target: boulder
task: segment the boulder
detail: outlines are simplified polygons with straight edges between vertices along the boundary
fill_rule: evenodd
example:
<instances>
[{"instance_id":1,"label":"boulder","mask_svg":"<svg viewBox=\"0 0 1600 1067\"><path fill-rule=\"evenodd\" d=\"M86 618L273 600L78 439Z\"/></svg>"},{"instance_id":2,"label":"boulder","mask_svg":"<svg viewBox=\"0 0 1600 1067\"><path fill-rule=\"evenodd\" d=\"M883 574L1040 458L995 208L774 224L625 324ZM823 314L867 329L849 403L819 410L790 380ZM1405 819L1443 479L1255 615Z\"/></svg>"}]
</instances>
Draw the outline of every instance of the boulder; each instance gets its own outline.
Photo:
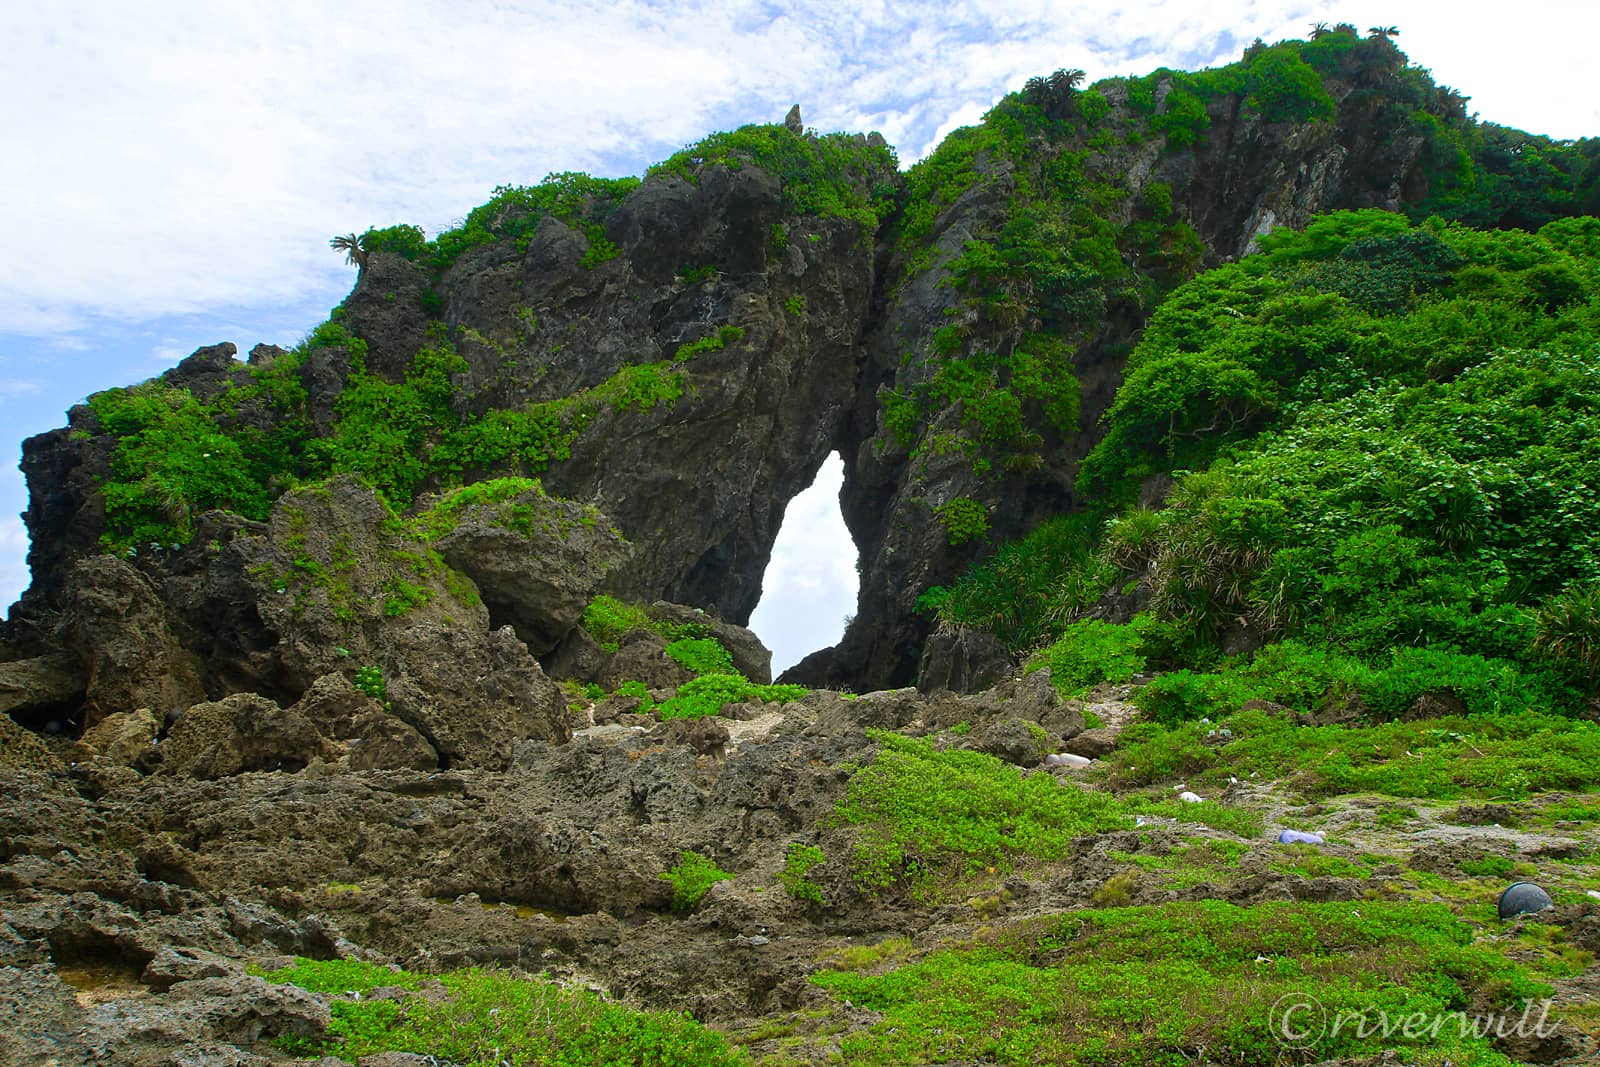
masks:
<instances>
[{"instance_id":1,"label":"boulder","mask_svg":"<svg viewBox=\"0 0 1600 1067\"><path fill-rule=\"evenodd\" d=\"M144 1064L206 1062L194 1054L198 1051L217 1054L214 1064L265 1062L253 1058L241 1058L237 1049L205 1048L210 1045L248 1046L281 1037L322 1038L332 1018L325 999L292 985L271 983L260 977L235 974L176 983L163 998L110 1001L95 1008L80 1039L94 1063ZM159 1054L165 1046L172 1053L184 1052L183 1059Z\"/></svg>"},{"instance_id":2,"label":"boulder","mask_svg":"<svg viewBox=\"0 0 1600 1067\"><path fill-rule=\"evenodd\" d=\"M1007 718L982 723L974 727L964 740L963 747L991 755L1018 766L1029 767L1038 765L1046 754L1047 739L1040 725L1018 718Z\"/></svg>"},{"instance_id":3,"label":"boulder","mask_svg":"<svg viewBox=\"0 0 1600 1067\"><path fill-rule=\"evenodd\" d=\"M535 655L550 653L576 624L609 575L631 556L631 547L596 508L547 496L542 489L532 488L501 501L467 505L454 514L454 526L435 543L447 564L473 580L494 618L509 623ZM451 507L447 497L435 511Z\"/></svg>"},{"instance_id":4,"label":"boulder","mask_svg":"<svg viewBox=\"0 0 1600 1067\"><path fill-rule=\"evenodd\" d=\"M599 684L608 691L614 691L625 682L632 680L641 681L650 689L670 689L681 685L694 677L690 671L667 654L667 639L653 630L638 629L629 632L620 639L617 651L602 668Z\"/></svg>"},{"instance_id":5,"label":"boulder","mask_svg":"<svg viewBox=\"0 0 1600 1067\"><path fill-rule=\"evenodd\" d=\"M92 726L108 714L152 707L160 714L206 699L196 661L173 634L166 611L154 585L126 561L107 554L79 561L69 572L66 584L66 607L61 631L64 645L77 657L85 677L84 727Z\"/></svg>"},{"instance_id":6,"label":"boulder","mask_svg":"<svg viewBox=\"0 0 1600 1067\"><path fill-rule=\"evenodd\" d=\"M132 767L147 755L162 726L161 718L150 708L142 708L134 711L115 713L107 716L84 732L80 742L90 753L93 759L110 765Z\"/></svg>"},{"instance_id":7,"label":"boulder","mask_svg":"<svg viewBox=\"0 0 1600 1067\"><path fill-rule=\"evenodd\" d=\"M62 762L37 735L19 725L6 715L0 714L0 770L28 770L64 773L66 768Z\"/></svg>"},{"instance_id":8,"label":"boulder","mask_svg":"<svg viewBox=\"0 0 1600 1067\"><path fill-rule=\"evenodd\" d=\"M215 779L249 771L298 771L318 757L331 757L336 753L311 722L293 709L283 709L266 697L245 693L187 708L158 747L160 772L202 779Z\"/></svg>"},{"instance_id":9,"label":"boulder","mask_svg":"<svg viewBox=\"0 0 1600 1067\"><path fill-rule=\"evenodd\" d=\"M557 648L542 660L547 673L553 678L598 684L605 672L611 655L599 646L586 630L580 626L571 630Z\"/></svg>"},{"instance_id":10,"label":"boulder","mask_svg":"<svg viewBox=\"0 0 1600 1067\"><path fill-rule=\"evenodd\" d=\"M869 728L895 730L914 722L923 715L925 704L924 698L915 688L907 687L902 689L871 692L852 699L841 695L834 695L819 709L817 721L819 728L839 732Z\"/></svg>"},{"instance_id":11,"label":"boulder","mask_svg":"<svg viewBox=\"0 0 1600 1067\"><path fill-rule=\"evenodd\" d=\"M1119 732L1109 728L1102 727L1084 730L1068 739L1063 746L1066 752L1093 759L1103 758L1111 753L1115 748Z\"/></svg>"},{"instance_id":12,"label":"boulder","mask_svg":"<svg viewBox=\"0 0 1600 1067\"><path fill-rule=\"evenodd\" d=\"M1063 699L1052 682L1048 667L1025 674L1017 683L1014 697L1006 703L1006 711L1015 717L1039 723L1055 741L1070 739L1084 730L1085 724L1082 702Z\"/></svg>"},{"instance_id":13,"label":"boulder","mask_svg":"<svg viewBox=\"0 0 1600 1067\"><path fill-rule=\"evenodd\" d=\"M355 771L376 770L437 770L440 765L439 755L418 731L393 715L378 710L369 713L354 723L348 746L350 768Z\"/></svg>"},{"instance_id":14,"label":"boulder","mask_svg":"<svg viewBox=\"0 0 1600 1067\"><path fill-rule=\"evenodd\" d=\"M364 735L358 725L375 713L381 714L384 710L380 702L369 694L355 688L350 678L342 673L331 673L319 677L294 705L292 710L309 720L323 736L338 739L347 739Z\"/></svg>"},{"instance_id":15,"label":"boulder","mask_svg":"<svg viewBox=\"0 0 1600 1067\"><path fill-rule=\"evenodd\" d=\"M561 742L571 737L566 700L508 625L485 636L446 625L421 622L394 634L391 657L401 665L388 685L391 712L417 730L437 752L447 767L465 763L499 770L509 766L514 743L528 739Z\"/></svg>"},{"instance_id":16,"label":"boulder","mask_svg":"<svg viewBox=\"0 0 1600 1067\"><path fill-rule=\"evenodd\" d=\"M240 962L200 948L162 945L141 973L140 980L157 991L165 991L179 982L244 975L245 967Z\"/></svg>"},{"instance_id":17,"label":"boulder","mask_svg":"<svg viewBox=\"0 0 1600 1067\"><path fill-rule=\"evenodd\" d=\"M730 739L730 734L725 724L714 718L672 720L657 728L651 735L670 743L681 743L689 745L696 753L721 758Z\"/></svg>"},{"instance_id":18,"label":"boulder","mask_svg":"<svg viewBox=\"0 0 1600 1067\"><path fill-rule=\"evenodd\" d=\"M79 701L84 694L84 675L76 658L65 653L0 663L0 714Z\"/></svg>"}]
</instances>

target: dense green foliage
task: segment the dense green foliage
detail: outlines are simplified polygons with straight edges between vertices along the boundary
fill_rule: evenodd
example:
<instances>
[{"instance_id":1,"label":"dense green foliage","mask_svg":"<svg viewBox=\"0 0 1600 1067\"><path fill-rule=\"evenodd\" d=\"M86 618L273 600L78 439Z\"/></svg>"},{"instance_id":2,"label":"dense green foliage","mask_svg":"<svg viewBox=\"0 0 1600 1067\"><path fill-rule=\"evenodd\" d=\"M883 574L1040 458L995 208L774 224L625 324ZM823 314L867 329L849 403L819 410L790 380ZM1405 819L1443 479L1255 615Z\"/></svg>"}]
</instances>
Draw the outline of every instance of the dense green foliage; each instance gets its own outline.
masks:
<instances>
[{"instance_id":1,"label":"dense green foliage","mask_svg":"<svg viewBox=\"0 0 1600 1067\"><path fill-rule=\"evenodd\" d=\"M1587 788L1582 768L1600 754L1600 733L1573 718L1600 681L1600 542L1595 539L1600 502L1600 219L1561 218L1533 232L1471 230L1461 225L1366 210L1336 213L1263 239L1261 254L1201 275L1172 294L1154 313L1107 416L1108 434L1080 468L1079 490L1105 518L1049 523L922 600L946 623L995 631L1069 690L1150 668L1167 671L1136 697L1144 715L1112 760L1116 780L1131 785L1183 779L1217 788L1231 775L1281 777L1311 796L1366 791L1400 797L1522 797L1536 791ZM1078 617L1108 590L1138 595L1146 611L1123 627ZM1126 507L1143 478L1171 471L1175 481L1160 511ZM1267 644L1254 654L1222 658L1218 643L1241 632ZM1295 715L1330 716L1344 725L1297 726Z\"/></svg>"},{"instance_id":2,"label":"dense green foliage","mask_svg":"<svg viewBox=\"0 0 1600 1067\"><path fill-rule=\"evenodd\" d=\"M603 650L614 653L618 650L620 639L627 633L636 629L654 630L657 624L643 608L625 603L610 596L603 595L595 598L585 610L580 623Z\"/></svg>"},{"instance_id":3,"label":"dense green foliage","mask_svg":"<svg viewBox=\"0 0 1600 1067\"><path fill-rule=\"evenodd\" d=\"M1515 1020L1525 1000L1548 995L1548 987L1489 947L1475 944L1473 930L1442 905L1368 901L1355 904L1267 903L1248 908L1213 900L1162 906L1094 909L1033 921L965 946L937 950L910 964L880 973L823 971L811 979L838 999L883 1015L870 1029L846 1036L841 1049L847 1062L888 1065L970 1059L1009 1064L1061 1063L1170 1064L1201 1059L1251 1066L1284 1063L1282 997L1322 1004L1330 1021L1346 1014L1368 1019L1366 1028L1327 1025L1302 1055L1306 1060L1369 1055L1393 1048L1448 1054L1460 1063L1510 1065L1457 1017L1485 992ZM1411 1035L1374 1033L1382 1011L1393 1019L1440 1016L1445 1025Z\"/></svg>"},{"instance_id":4,"label":"dense green foliage","mask_svg":"<svg viewBox=\"0 0 1600 1067\"><path fill-rule=\"evenodd\" d=\"M1139 628L1133 625L1119 626L1094 619L1084 619L1068 625L1060 638L1031 657L1027 664L1028 670L1049 669L1053 683L1064 695L1079 693L1100 682L1123 683L1144 670L1147 662L1142 652L1144 642Z\"/></svg>"},{"instance_id":5,"label":"dense green foliage","mask_svg":"<svg viewBox=\"0 0 1600 1067\"><path fill-rule=\"evenodd\" d=\"M1600 576L1600 547L1592 520L1600 506L1600 361L1593 356L1504 351L1447 383L1375 386L1348 398L1308 405L1289 428L1259 439L1238 457L1182 479L1142 547L1160 611L1214 627L1226 618L1244 616L1266 632L1305 634L1352 652L1377 656L1396 644L1430 644L1488 656L1515 657L1526 652L1534 631L1532 609L1543 599Z\"/></svg>"},{"instance_id":6,"label":"dense green foliage","mask_svg":"<svg viewBox=\"0 0 1600 1067\"><path fill-rule=\"evenodd\" d=\"M861 226L868 241L892 206L892 177L898 166L893 150L882 144L871 144L859 137L841 133L822 136L796 134L783 125L748 125L733 131L714 134L648 169L647 175L670 174L696 182L703 167L718 165L738 169L748 164L759 167L781 180L786 206L796 214L847 219Z\"/></svg>"},{"instance_id":7,"label":"dense green foliage","mask_svg":"<svg viewBox=\"0 0 1600 1067\"><path fill-rule=\"evenodd\" d=\"M272 500L298 478L314 472L301 454L309 431L305 411L306 393L297 373L310 345L343 343L347 336L337 326L324 326L303 346L265 366L249 366L245 384L237 384L205 403L188 391L158 380L92 395L88 405L103 430L116 438L109 477L104 487L108 547L183 544L192 536L194 519L207 509L224 508L257 520L266 519ZM271 428L256 426L256 414L265 416Z\"/></svg>"},{"instance_id":8,"label":"dense green foliage","mask_svg":"<svg viewBox=\"0 0 1600 1067\"><path fill-rule=\"evenodd\" d=\"M820 848L800 842L791 842L785 858L785 865L778 875L780 883L791 898L802 903L821 907L827 903L821 886L808 877L812 870L825 862L826 856Z\"/></svg>"},{"instance_id":9,"label":"dense green foliage","mask_svg":"<svg viewBox=\"0 0 1600 1067\"><path fill-rule=\"evenodd\" d=\"M288 1052L307 1057L332 1055L349 1062L382 1052L405 1052L440 1058L467 1067L604 1067L625 1062L658 1067L742 1064L746 1057L729 1048L722 1037L683 1014L632 1011L582 989L565 987L545 978L519 978L503 972L478 969L451 972L438 976L445 995L408 997L403 1001L363 999L362 994L381 986L417 990L422 975L356 961L300 959L291 967L266 974L266 978L334 996L333 1021L324 1045L301 1038L280 1039Z\"/></svg>"},{"instance_id":10,"label":"dense green foliage","mask_svg":"<svg viewBox=\"0 0 1600 1067\"><path fill-rule=\"evenodd\" d=\"M666 649L667 655L697 676L707 674L730 674L734 672L731 654L714 638L682 638L669 644Z\"/></svg>"},{"instance_id":11,"label":"dense green foliage","mask_svg":"<svg viewBox=\"0 0 1600 1067\"><path fill-rule=\"evenodd\" d=\"M436 277L446 272L467 250L505 240L514 241L518 251L524 251L541 221L547 217L557 218L583 233L590 243L583 265L593 267L616 255L618 248L606 238L605 222L626 195L639 185L639 178L606 179L573 172L548 175L538 186L498 186L488 202L472 210L459 226L442 232L429 242L419 227L404 225L369 230L361 239L366 252L387 251L424 265Z\"/></svg>"},{"instance_id":12,"label":"dense green foliage","mask_svg":"<svg viewBox=\"0 0 1600 1067\"><path fill-rule=\"evenodd\" d=\"M105 543L111 547L182 544L192 536L194 516L213 507L264 520L275 497L299 482L350 472L369 482L393 507L406 508L423 488L452 486L498 473L529 476L570 455L571 446L602 410L642 412L675 402L689 387L687 362L740 341L744 329L726 325L678 348L669 361L628 365L598 385L566 397L513 409L495 409L477 417L457 413L455 380L467 363L443 341L418 351L402 381L391 381L365 369L366 344L332 321L316 329L299 348L261 367L247 367L248 378L203 403L188 391L158 381L96 394L89 403L102 430L116 438L110 477L104 488L107 504ZM312 438L300 367L316 348L342 348L351 367L335 406L336 420L329 435ZM271 429L258 429L246 415L264 410L271 415Z\"/></svg>"},{"instance_id":13,"label":"dense green foliage","mask_svg":"<svg viewBox=\"0 0 1600 1067\"><path fill-rule=\"evenodd\" d=\"M1594 282L1600 263L1593 250L1600 220L1558 220L1536 235L1513 231L1487 233L1434 223L1413 229L1403 217L1377 210L1323 215L1300 233L1282 230L1262 240L1263 253L1203 275L1178 290L1157 310L1129 360L1125 381L1106 417L1107 433L1079 471L1079 490L1102 504L1127 502L1140 479L1152 472L1206 463L1223 444L1274 424L1308 402L1349 397L1379 380L1410 385L1452 376L1504 344L1582 354L1599 340Z\"/></svg>"},{"instance_id":14,"label":"dense green foliage","mask_svg":"<svg viewBox=\"0 0 1600 1067\"><path fill-rule=\"evenodd\" d=\"M1072 612L1092 604L1104 591L1115 568L1095 563L1096 527L1083 515L1067 515L1050 520L1018 540L1007 543L951 585L930 587L917 601L920 609L932 612L946 624L976 628L997 635L1016 651L1033 649L1050 635L1059 633Z\"/></svg>"},{"instance_id":15,"label":"dense green foliage","mask_svg":"<svg viewBox=\"0 0 1600 1067\"><path fill-rule=\"evenodd\" d=\"M1459 715L1374 725L1308 726L1259 708L1240 712L1237 697L1271 688L1226 673L1179 680L1147 698L1156 718L1128 730L1112 761L1115 781L1132 786L1180 777L1198 788L1222 788L1230 775L1255 774L1266 780L1283 779L1293 791L1313 798L1353 793L1374 793L1397 798L1450 799L1463 796L1518 801L1537 791L1590 789L1595 758L1600 758L1600 732L1592 724L1510 706L1498 714ZM1210 710L1215 719L1194 722L1196 712Z\"/></svg>"}]
</instances>

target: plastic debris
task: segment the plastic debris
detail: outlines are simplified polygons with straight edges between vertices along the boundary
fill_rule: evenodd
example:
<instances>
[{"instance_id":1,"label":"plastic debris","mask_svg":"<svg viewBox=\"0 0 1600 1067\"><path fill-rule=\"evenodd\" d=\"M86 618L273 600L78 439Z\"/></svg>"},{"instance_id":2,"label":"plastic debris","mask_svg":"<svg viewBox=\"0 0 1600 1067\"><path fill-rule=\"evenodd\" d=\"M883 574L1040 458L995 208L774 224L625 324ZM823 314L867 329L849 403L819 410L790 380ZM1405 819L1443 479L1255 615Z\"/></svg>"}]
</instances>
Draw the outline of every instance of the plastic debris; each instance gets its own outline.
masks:
<instances>
[{"instance_id":1,"label":"plastic debris","mask_svg":"<svg viewBox=\"0 0 1600 1067\"><path fill-rule=\"evenodd\" d=\"M1090 758L1070 753L1058 753L1045 756L1045 766L1076 768L1087 767L1093 762Z\"/></svg>"},{"instance_id":2,"label":"plastic debris","mask_svg":"<svg viewBox=\"0 0 1600 1067\"><path fill-rule=\"evenodd\" d=\"M1290 829L1286 829L1281 831L1277 838L1278 843L1289 844L1304 844L1321 845L1326 843L1323 836L1314 832L1299 831Z\"/></svg>"},{"instance_id":3,"label":"plastic debris","mask_svg":"<svg viewBox=\"0 0 1600 1067\"><path fill-rule=\"evenodd\" d=\"M1178 800L1187 803L1199 803L1203 802L1204 798L1192 792L1187 790L1179 794Z\"/></svg>"},{"instance_id":4,"label":"plastic debris","mask_svg":"<svg viewBox=\"0 0 1600 1067\"><path fill-rule=\"evenodd\" d=\"M1548 893L1539 886L1526 882L1516 882L1509 886L1501 895L1498 902L1498 915L1502 920L1511 918L1518 915L1534 913L1553 906L1553 902Z\"/></svg>"},{"instance_id":5,"label":"plastic debris","mask_svg":"<svg viewBox=\"0 0 1600 1067\"><path fill-rule=\"evenodd\" d=\"M1587 896L1600 901L1600 891L1594 890L1585 891Z\"/></svg>"}]
</instances>

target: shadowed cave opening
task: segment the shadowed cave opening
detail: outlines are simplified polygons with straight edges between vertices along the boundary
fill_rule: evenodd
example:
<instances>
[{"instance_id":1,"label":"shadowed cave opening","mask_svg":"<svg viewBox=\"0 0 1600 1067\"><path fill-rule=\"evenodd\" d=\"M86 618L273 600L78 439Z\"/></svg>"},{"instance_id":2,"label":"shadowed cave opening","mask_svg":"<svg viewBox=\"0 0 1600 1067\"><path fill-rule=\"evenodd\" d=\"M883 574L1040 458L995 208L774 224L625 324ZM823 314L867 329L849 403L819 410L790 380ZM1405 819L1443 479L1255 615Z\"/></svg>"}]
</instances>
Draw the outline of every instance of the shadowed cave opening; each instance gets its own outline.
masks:
<instances>
[{"instance_id":1,"label":"shadowed cave opening","mask_svg":"<svg viewBox=\"0 0 1600 1067\"><path fill-rule=\"evenodd\" d=\"M790 500L763 579L761 598L751 616L749 626L773 652L772 671L774 678L809 654L839 642L848 618L856 609L859 587L858 552L845 525L839 502L844 470L841 454L834 452L825 459L809 487Z\"/></svg>"}]
</instances>

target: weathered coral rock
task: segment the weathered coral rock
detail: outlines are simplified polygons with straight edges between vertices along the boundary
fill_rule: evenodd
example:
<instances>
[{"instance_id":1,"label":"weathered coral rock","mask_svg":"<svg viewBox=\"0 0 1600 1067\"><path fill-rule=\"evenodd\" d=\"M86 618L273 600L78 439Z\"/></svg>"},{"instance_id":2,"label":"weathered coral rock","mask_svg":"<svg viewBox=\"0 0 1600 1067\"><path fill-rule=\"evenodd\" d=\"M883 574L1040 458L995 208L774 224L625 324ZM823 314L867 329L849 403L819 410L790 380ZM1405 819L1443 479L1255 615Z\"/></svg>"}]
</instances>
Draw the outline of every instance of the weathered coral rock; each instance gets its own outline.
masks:
<instances>
[{"instance_id":1,"label":"weathered coral rock","mask_svg":"<svg viewBox=\"0 0 1600 1067\"><path fill-rule=\"evenodd\" d=\"M108 716L83 733L81 742L95 760L112 765L133 767L147 754L162 726L161 718L150 708L142 708L134 711L117 713Z\"/></svg>"},{"instance_id":2,"label":"weathered coral rock","mask_svg":"<svg viewBox=\"0 0 1600 1067\"><path fill-rule=\"evenodd\" d=\"M249 771L299 771L316 758L334 755L333 747L319 734L314 724L293 709L283 709L266 697L247 693L234 695L217 702L196 704L185 711L159 746L161 771L204 779L213 779Z\"/></svg>"},{"instance_id":3,"label":"weathered coral rock","mask_svg":"<svg viewBox=\"0 0 1600 1067\"><path fill-rule=\"evenodd\" d=\"M532 652L540 656L552 650L575 626L587 605L604 586L605 578L630 558L630 546L610 528L610 520L593 508L548 496L540 490L534 488L500 502L465 507L452 530L437 541L438 550L450 566L473 580L494 618L509 623Z\"/></svg>"},{"instance_id":4,"label":"weathered coral rock","mask_svg":"<svg viewBox=\"0 0 1600 1067\"><path fill-rule=\"evenodd\" d=\"M69 574L64 643L80 660L85 682L84 726L92 726L106 715L149 707L162 714L205 698L197 664L170 629L168 614L150 581L125 561L107 554L79 561Z\"/></svg>"}]
</instances>

